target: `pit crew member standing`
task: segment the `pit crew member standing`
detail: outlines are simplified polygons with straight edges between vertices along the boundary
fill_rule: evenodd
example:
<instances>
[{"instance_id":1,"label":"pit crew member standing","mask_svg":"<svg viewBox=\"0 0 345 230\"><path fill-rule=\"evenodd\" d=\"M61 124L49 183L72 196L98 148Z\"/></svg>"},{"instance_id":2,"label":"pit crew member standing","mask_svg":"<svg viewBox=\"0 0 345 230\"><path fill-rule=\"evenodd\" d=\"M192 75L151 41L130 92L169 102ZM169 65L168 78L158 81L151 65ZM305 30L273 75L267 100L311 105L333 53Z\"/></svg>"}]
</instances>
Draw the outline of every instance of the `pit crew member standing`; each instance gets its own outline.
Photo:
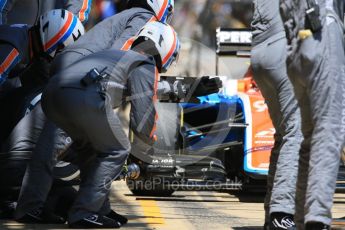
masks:
<instances>
[{"instance_id":1,"label":"pit crew member standing","mask_svg":"<svg viewBox=\"0 0 345 230\"><path fill-rule=\"evenodd\" d=\"M258 85L264 97L267 104L272 122L276 130L275 136L275 143L271 153L266 196L265 201L265 226L270 229L285 229L294 225L293 218L295 211L295 187L297 178L299 149L302 139L302 135L300 127L300 113L296 99L295 99L292 85L287 75L286 66L286 38L283 23L279 11L279 2L268 0L254 0L255 9L252 23L253 33L253 44L251 62L255 81Z\"/></svg>"},{"instance_id":2,"label":"pit crew member standing","mask_svg":"<svg viewBox=\"0 0 345 230\"><path fill-rule=\"evenodd\" d=\"M345 110L345 62L342 20L343 16L342 1L330 0L321 0L317 1L311 0L300 1L280 0L281 15L283 20L288 41L287 71L295 90L296 97L298 101L302 117L302 130L304 139L301 145L296 196L296 212L295 219L298 229L330 229L331 221L331 211L339 166L340 154L345 140L345 122L344 118Z\"/></svg>"},{"instance_id":3,"label":"pit crew member standing","mask_svg":"<svg viewBox=\"0 0 345 230\"><path fill-rule=\"evenodd\" d=\"M36 24L40 16L49 11L55 9L65 9L71 12L79 18L82 23L84 23L88 20L88 16L90 12L91 8L92 0L0 0L0 24L29 24L31 25Z\"/></svg>"},{"instance_id":4,"label":"pit crew member standing","mask_svg":"<svg viewBox=\"0 0 345 230\"><path fill-rule=\"evenodd\" d=\"M157 98L156 94L158 77L158 72L165 72L175 59L179 51L179 44L177 36L172 27L159 22L151 22L146 25L135 40L130 51L123 51L111 49L92 54L82 59L54 76L43 93L42 106L48 118L52 120L66 131L78 145L82 158L88 158L84 154L91 151L96 155L92 160L83 163L81 167L81 184L78 196L71 210L69 221L70 227L115 228L121 226L115 220L106 215L111 212L110 206L107 200L111 180L117 177L130 151L130 144L117 115L113 112L113 108L120 106L125 95L130 96L130 101L132 106L130 115L132 131L147 144L152 145L155 126L156 113L154 107L154 103Z\"/></svg>"}]
</instances>

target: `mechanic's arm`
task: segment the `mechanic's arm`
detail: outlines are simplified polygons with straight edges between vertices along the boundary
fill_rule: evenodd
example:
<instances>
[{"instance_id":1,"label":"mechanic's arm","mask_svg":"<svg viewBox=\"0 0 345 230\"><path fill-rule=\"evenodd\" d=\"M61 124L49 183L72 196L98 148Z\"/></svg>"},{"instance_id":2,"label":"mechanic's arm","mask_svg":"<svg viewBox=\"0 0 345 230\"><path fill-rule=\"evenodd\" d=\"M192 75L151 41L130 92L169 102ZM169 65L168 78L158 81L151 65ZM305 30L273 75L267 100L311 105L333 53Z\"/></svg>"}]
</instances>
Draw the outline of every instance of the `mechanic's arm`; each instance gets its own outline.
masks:
<instances>
[{"instance_id":1,"label":"mechanic's arm","mask_svg":"<svg viewBox=\"0 0 345 230\"><path fill-rule=\"evenodd\" d=\"M0 44L0 85L10 76L10 72L15 68L20 61L21 59L20 55L17 49L15 49L12 45L4 43L5 44Z\"/></svg>"},{"instance_id":2,"label":"mechanic's arm","mask_svg":"<svg viewBox=\"0 0 345 230\"><path fill-rule=\"evenodd\" d=\"M219 90L222 86L222 82L218 77L210 78L208 76L204 76L200 78L196 78L192 84L188 84L184 83L182 79L181 80L177 80L172 83L168 82L169 81L163 80L159 81L158 85L157 94L160 100L164 100L179 101L186 98L191 97L196 97L203 96L219 92Z\"/></svg>"},{"instance_id":3,"label":"mechanic's arm","mask_svg":"<svg viewBox=\"0 0 345 230\"><path fill-rule=\"evenodd\" d=\"M157 116L154 104L157 100L157 90L158 80L159 76L155 66L152 64L145 64L135 68L131 71L128 77L128 88L130 95L131 110L130 115L130 125L133 132L137 137L150 146L154 143L154 136L156 128L156 122Z\"/></svg>"},{"instance_id":4,"label":"mechanic's arm","mask_svg":"<svg viewBox=\"0 0 345 230\"><path fill-rule=\"evenodd\" d=\"M78 17L80 21L84 24L87 22L89 15L91 10L92 0L67 0L64 8L65 9L71 12Z\"/></svg>"}]
</instances>

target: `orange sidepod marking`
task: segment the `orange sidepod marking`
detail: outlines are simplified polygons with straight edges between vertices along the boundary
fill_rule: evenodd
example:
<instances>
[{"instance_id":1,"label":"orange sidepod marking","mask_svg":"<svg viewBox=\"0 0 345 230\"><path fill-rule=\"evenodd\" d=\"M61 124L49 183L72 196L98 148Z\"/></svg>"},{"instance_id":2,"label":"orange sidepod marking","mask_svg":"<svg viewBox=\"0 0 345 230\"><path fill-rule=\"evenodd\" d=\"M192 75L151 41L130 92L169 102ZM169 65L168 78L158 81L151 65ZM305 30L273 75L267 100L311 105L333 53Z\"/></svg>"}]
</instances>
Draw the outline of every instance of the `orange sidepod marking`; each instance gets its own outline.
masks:
<instances>
[{"instance_id":1,"label":"orange sidepod marking","mask_svg":"<svg viewBox=\"0 0 345 230\"><path fill-rule=\"evenodd\" d=\"M159 79L159 75L157 67L155 67L155 73L154 90L153 101L154 105L156 103L158 99L157 92ZM156 111L155 116L154 125L150 134L150 138L154 138L154 136L156 129L156 122L158 119L158 115Z\"/></svg>"},{"instance_id":2,"label":"orange sidepod marking","mask_svg":"<svg viewBox=\"0 0 345 230\"><path fill-rule=\"evenodd\" d=\"M0 66L0 74L3 74L11 65L15 59L19 54L19 52L14 48L9 54Z\"/></svg>"},{"instance_id":3,"label":"orange sidepod marking","mask_svg":"<svg viewBox=\"0 0 345 230\"><path fill-rule=\"evenodd\" d=\"M258 169L268 169L270 158L271 150L274 144L274 135L275 131L272 124L268 111L267 106L263 97L259 91L254 92L248 92L247 95L249 95L251 107L252 115L252 166Z\"/></svg>"}]
</instances>

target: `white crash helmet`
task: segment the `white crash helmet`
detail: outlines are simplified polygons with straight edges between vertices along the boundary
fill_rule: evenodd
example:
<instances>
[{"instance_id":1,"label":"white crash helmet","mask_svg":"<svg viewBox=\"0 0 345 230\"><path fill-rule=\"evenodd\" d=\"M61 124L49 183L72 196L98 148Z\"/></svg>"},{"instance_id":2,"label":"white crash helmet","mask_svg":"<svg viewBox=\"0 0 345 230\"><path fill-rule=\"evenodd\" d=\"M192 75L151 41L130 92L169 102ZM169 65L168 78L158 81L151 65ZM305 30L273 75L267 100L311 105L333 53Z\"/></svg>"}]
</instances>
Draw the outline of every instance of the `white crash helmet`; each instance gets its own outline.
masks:
<instances>
[{"instance_id":1,"label":"white crash helmet","mask_svg":"<svg viewBox=\"0 0 345 230\"><path fill-rule=\"evenodd\" d=\"M154 22L149 22L141 29L136 38L133 44L134 47L136 44L136 40L140 41L141 40L151 40L154 44L160 58L161 65L160 72L166 72L169 68L173 62L177 62L180 50L180 44L177 33L175 31L170 25L156 21L152 21Z\"/></svg>"},{"instance_id":2,"label":"white crash helmet","mask_svg":"<svg viewBox=\"0 0 345 230\"><path fill-rule=\"evenodd\" d=\"M65 47L77 40L81 36L85 33L84 27L78 18L72 13L66 10L60 9L56 9L47 12L40 17L39 22L39 30L44 52L46 52L49 56L54 57L57 50Z\"/></svg>"},{"instance_id":3,"label":"white crash helmet","mask_svg":"<svg viewBox=\"0 0 345 230\"><path fill-rule=\"evenodd\" d=\"M151 7L155 14L158 20L165 23L170 23L173 15L174 9L174 0L147 0L147 4Z\"/></svg>"}]
</instances>

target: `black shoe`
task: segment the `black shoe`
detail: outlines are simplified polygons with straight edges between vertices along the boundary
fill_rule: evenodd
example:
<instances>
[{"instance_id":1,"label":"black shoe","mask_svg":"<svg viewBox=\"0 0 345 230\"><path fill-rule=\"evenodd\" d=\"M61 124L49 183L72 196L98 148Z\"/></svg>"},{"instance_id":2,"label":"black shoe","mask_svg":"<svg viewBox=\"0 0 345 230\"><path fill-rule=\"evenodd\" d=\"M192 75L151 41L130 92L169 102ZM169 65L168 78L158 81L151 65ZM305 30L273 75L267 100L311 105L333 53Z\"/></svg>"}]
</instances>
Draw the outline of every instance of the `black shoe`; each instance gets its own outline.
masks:
<instances>
[{"instance_id":1,"label":"black shoe","mask_svg":"<svg viewBox=\"0 0 345 230\"><path fill-rule=\"evenodd\" d=\"M270 220L269 229L272 230L294 230L297 228L293 219L293 215L284 213L280 213L276 212L278 213L272 213L270 216Z\"/></svg>"},{"instance_id":2,"label":"black shoe","mask_svg":"<svg viewBox=\"0 0 345 230\"><path fill-rule=\"evenodd\" d=\"M269 230L269 223L265 223L263 227L263 230Z\"/></svg>"},{"instance_id":3,"label":"black shoe","mask_svg":"<svg viewBox=\"0 0 345 230\"><path fill-rule=\"evenodd\" d=\"M12 219L14 218L14 214L17 202L8 201L4 201L0 203L0 219Z\"/></svg>"},{"instance_id":4,"label":"black shoe","mask_svg":"<svg viewBox=\"0 0 345 230\"><path fill-rule=\"evenodd\" d=\"M323 224L325 223L317 222L309 222L306 224L306 228L304 229L309 230L330 230L330 226Z\"/></svg>"},{"instance_id":5,"label":"black shoe","mask_svg":"<svg viewBox=\"0 0 345 230\"><path fill-rule=\"evenodd\" d=\"M52 224L63 224L66 222L65 219L51 212L47 211L43 211L40 209L34 211L26 213L24 216L16 220L21 223L33 224L37 223Z\"/></svg>"},{"instance_id":6,"label":"black shoe","mask_svg":"<svg viewBox=\"0 0 345 230\"><path fill-rule=\"evenodd\" d=\"M126 224L128 221L129 220L125 217L119 214L112 210L111 209L110 213L109 213L106 215L105 216L119 222L122 225Z\"/></svg>"},{"instance_id":7,"label":"black shoe","mask_svg":"<svg viewBox=\"0 0 345 230\"><path fill-rule=\"evenodd\" d=\"M77 222L69 224L69 227L72 228L81 229L100 228L120 228L121 226L121 224L119 222L105 216L100 216L95 214L81 220Z\"/></svg>"}]
</instances>

